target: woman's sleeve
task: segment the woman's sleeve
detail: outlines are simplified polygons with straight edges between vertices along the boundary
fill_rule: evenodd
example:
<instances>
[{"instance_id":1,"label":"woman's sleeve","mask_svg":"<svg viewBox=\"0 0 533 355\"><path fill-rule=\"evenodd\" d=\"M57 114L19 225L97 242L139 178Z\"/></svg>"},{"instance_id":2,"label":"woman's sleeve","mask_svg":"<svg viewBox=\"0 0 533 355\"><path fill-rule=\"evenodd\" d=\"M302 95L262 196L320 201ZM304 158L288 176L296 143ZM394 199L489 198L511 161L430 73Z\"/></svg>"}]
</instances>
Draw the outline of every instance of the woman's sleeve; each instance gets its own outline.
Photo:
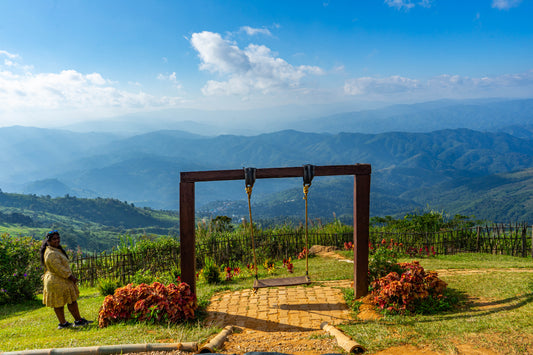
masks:
<instances>
[{"instance_id":1,"label":"woman's sleeve","mask_svg":"<svg viewBox=\"0 0 533 355\"><path fill-rule=\"evenodd\" d=\"M45 261L48 268L52 273L64 278L68 278L72 273L68 264L68 260L66 263L64 262L65 258L62 257L56 253L50 253Z\"/></svg>"}]
</instances>

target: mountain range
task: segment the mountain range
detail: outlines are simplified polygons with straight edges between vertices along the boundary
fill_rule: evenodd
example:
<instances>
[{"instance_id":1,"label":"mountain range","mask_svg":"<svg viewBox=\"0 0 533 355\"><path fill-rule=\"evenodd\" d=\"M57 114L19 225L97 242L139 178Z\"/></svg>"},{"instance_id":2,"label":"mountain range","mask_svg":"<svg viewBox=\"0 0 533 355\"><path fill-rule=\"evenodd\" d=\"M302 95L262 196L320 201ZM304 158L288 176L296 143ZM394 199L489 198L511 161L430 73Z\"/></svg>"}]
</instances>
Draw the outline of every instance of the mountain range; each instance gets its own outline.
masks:
<instances>
[{"instance_id":1,"label":"mountain range","mask_svg":"<svg viewBox=\"0 0 533 355\"><path fill-rule=\"evenodd\" d=\"M304 164L327 165L365 163L372 165L371 215L398 215L427 207L497 221L521 220L532 221L533 191L533 100L479 100L475 101L445 101L339 114L318 119L305 120L301 130L288 129L252 135L215 135L207 136L175 129L163 129L135 134L92 132L24 127L0 127L0 137L4 147L0 154L0 162L4 168L0 173L0 187L3 191L50 196L107 197L158 209L175 210L179 208L179 173L183 171L300 166ZM259 180L254 187L254 210L262 217L301 216L301 182L296 179ZM321 177L315 179L310 195L310 214L315 217L350 216L353 181L348 177ZM206 214L241 215L245 198L244 181L196 183L196 208Z\"/></svg>"}]
</instances>

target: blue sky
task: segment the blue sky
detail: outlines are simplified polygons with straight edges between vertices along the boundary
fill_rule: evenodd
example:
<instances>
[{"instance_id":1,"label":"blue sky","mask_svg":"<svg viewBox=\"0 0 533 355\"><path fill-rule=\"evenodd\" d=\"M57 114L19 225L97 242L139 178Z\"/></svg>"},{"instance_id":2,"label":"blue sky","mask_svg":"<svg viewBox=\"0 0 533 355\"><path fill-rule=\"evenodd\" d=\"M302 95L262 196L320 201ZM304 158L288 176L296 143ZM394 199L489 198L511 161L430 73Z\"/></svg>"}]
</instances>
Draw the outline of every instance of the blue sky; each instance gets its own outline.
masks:
<instances>
[{"instance_id":1,"label":"blue sky","mask_svg":"<svg viewBox=\"0 0 533 355\"><path fill-rule=\"evenodd\" d=\"M0 126L21 125L51 126L86 120L94 120L133 113L185 108L205 110L243 110L278 107L347 104L363 108L372 103L386 104L418 102L448 98L533 97L533 5L531 0L423 0L221 1L51 0L0 1Z\"/></svg>"}]
</instances>

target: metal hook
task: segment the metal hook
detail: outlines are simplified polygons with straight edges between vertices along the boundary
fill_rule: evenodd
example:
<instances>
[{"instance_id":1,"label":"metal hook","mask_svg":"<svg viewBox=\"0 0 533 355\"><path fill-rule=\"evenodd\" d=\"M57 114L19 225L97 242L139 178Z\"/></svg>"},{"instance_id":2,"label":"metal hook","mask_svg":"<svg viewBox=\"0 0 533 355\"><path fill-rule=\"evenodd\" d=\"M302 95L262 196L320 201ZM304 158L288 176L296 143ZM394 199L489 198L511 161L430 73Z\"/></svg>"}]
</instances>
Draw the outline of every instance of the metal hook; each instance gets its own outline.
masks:
<instances>
[{"instance_id":1,"label":"metal hook","mask_svg":"<svg viewBox=\"0 0 533 355\"><path fill-rule=\"evenodd\" d=\"M310 186L315 172L315 166L310 164L305 164L307 165L303 165L304 172L303 173L303 182L304 186Z\"/></svg>"},{"instance_id":2,"label":"metal hook","mask_svg":"<svg viewBox=\"0 0 533 355\"><path fill-rule=\"evenodd\" d=\"M254 184L256 179L256 168L248 167L249 168L244 168L245 180L245 186L248 187L253 187Z\"/></svg>"}]
</instances>

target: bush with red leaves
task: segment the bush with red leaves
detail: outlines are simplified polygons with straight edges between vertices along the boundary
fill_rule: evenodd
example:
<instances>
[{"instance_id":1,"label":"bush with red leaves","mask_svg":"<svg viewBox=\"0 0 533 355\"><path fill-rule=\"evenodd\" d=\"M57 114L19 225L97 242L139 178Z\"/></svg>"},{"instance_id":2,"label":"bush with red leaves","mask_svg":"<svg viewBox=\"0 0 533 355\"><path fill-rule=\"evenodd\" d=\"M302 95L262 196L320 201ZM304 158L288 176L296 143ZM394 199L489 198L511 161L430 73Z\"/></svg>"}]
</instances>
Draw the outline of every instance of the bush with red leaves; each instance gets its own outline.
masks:
<instances>
[{"instance_id":1,"label":"bush with red leaves","mask_svg":"<svg viewBox=\"0 0 533 355\"><path fill-rule=\"evenodd\" d=\"M442 300L444 297L443 293L448 285L445 282L438 278L437 273L432 271L426 273L417 260L410 263L400 263L399 265L403 271L400 276L397 272L392 272L387 275L376 280L372 283L374 302L381 309L394 313L416 312L418 306L422 304L425 300Z\"/></svg>"},{"instance_id":2,"label":"bush with red leaves","mask_svg":"<svg viewBox=\"0 0 533 355\"><path fill-rule=\"evenodd\" d=\"M194 318L197 307L196 295L192 293L188 284L182 282L178 284L170 284L167 286L155 281L152 285L142 284L135 287L132 284L116 289L114 294L106 297L99 311L98 325L103 328L113 323L130 320L134 320L150 322L163 322L176 323Z\"/></svg>"}]
</instances>

